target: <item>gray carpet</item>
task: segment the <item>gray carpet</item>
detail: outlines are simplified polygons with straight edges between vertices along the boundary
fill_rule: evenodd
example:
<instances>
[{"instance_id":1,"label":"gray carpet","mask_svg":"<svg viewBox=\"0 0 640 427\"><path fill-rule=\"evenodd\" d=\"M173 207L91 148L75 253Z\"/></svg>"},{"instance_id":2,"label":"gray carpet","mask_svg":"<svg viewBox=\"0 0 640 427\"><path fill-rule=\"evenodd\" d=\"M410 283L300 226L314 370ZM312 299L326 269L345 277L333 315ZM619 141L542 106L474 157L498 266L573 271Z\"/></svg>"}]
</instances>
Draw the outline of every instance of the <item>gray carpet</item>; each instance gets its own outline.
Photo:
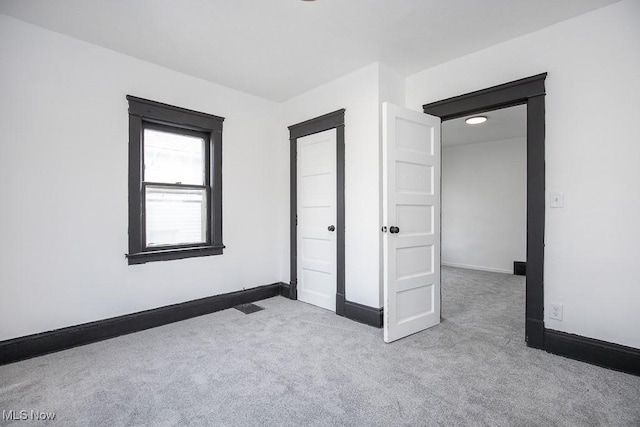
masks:
<instances>
[{"instance_id":1,"label":"gray carpet","mask_svg":"<svg viewBox=\"0 0 640 427\"><path fill-rule=\"evenodd\" d=\"M443 324L392 344L383 344L381 330L353 322L307 304L278 297L256 303L266 309L247 315L233 309L5 366L0 367L0 410L56 411L56 421L48 424L70 426L105 425L440 425L541 426L640 426L640 378L529 349L524 345L524 285L522 277L449 268L443 268ZM27 425L31 422L15 421L14 425Z\"/></svg>"}]
</instances>

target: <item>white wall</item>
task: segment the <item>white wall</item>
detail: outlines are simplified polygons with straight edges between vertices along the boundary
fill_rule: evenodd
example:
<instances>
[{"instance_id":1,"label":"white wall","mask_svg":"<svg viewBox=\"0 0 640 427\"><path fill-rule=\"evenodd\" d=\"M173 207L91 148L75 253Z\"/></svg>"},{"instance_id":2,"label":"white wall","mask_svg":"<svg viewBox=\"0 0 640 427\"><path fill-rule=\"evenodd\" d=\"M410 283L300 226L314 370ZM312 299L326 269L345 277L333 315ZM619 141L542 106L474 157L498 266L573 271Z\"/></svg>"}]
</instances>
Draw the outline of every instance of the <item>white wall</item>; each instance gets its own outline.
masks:
<instances>
[{"instance_id":1,"label":"white wall","mask_svg":"<svg viewBox=\"0 0 640 427\"><path fill-rule=\"evenodd\" d=\"M378 230L379 192L378 185L379 177L378 130L379 126L378 105L378 86L379 64L373 64L291 99L282 104L282 118L287 126L311 119L342 108L346 108L345 115L345 296L347 300L374 307L380 307L379 292L379 257Z\"/></svg>"},{"instance_id":2,"label":"white wall","mask_svg":"<svg viewBox=\"0 0 640 427\"><path fill-rule=\"evenodd\" d=\"M526 261L526 138L504 140L448 147L442 149L442 264L466 268L507 273L513 273L513 261Z\"/></svg>"},{"instance_id":3,"label":"white wall","mask_svg":"<svg viewBox=\"0 0 640 427\"><path fill-rule=\"evenodd\" d=\"M640 148L636 123L640 114L638 71L640 67L640 1L626 0L407 77L407 105L418 110L422 104L548 71L546 105L546 189L565 191L565 208L546 210L544 291L546 308L551 302L564 304L563 321L555 321L545 316L545 327L640 348L640 277L636 269L639 257L640 225L639 216Z\"/></svg>"},{"instance_id":4,"label":"white wall","mask_svg":"<svg viewBox=\"0 0 640 427\"><path fill-rule=\"evenodd\" d=\"M274 201L288 200L286 177L286 135L279 120L279 105L200 80L0 15L0 139L0 201L0 340L6 339L280 281L284 276L288 219L272 208ZM223 255L129 266L124 256L128 248L127 219L128 130L127 94L133 95L225 117L223 139L223 215L225 251Z\"/></svg>"}]
</instances>

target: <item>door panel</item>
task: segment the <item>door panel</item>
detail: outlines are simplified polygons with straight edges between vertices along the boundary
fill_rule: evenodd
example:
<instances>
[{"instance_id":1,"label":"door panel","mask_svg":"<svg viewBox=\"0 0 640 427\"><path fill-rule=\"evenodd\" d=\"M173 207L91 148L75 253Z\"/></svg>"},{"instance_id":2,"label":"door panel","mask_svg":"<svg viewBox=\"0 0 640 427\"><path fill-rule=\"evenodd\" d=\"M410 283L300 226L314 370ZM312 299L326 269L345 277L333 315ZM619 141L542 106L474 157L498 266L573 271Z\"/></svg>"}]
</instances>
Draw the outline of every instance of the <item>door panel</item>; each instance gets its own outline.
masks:
<instances>
[{"instance_id":1,"label":"door panel","mask_svg":"<svg viewBox=\"0 0 640 427\"><path fill-rule=\"evenodd\" d=\"M330 226L336 227L337 214L336 203L336 129L331 129L326 131L299 138L297 144L297 274L298 281L297 290L299 300L333 311L336 309L337 273L336 231L329 231Z\"/></svg>"},{"instance_id":2,"label":"door panel","mask_svg":"<svg viewBox=\"0 0 640 427\"><path fill-rule=\"evenodd\" d=\"M391 342L440 323L440 118L431 116L386 103L383 106L383 221L388 230L384 236L384 341ZM392 227L398 227L398 233L391 233Z\"/></svg>"}]
</instances>

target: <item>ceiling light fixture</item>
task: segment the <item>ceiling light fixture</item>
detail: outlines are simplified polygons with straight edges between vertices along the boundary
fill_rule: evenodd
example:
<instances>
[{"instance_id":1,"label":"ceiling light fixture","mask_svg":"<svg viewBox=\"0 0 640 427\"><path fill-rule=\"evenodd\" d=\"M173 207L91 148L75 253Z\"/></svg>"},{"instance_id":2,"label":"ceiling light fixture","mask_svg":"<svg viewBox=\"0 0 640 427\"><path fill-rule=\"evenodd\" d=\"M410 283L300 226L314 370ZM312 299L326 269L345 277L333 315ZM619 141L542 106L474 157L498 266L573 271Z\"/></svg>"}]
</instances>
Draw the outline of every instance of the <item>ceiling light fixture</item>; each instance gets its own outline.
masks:
<instances>
[{"instance_id":1,"label":"ceiling light fixture","mask_svg":"<svg viewBox=\"0 0 640 427\"><path fill-rule=\"evenodd\" d=\"M473 116L475 117L471 117L465 120L466 123L470 125L480 124L485 122L487 121L487 117L485 116Z\"/></svg>"}]
</instances>

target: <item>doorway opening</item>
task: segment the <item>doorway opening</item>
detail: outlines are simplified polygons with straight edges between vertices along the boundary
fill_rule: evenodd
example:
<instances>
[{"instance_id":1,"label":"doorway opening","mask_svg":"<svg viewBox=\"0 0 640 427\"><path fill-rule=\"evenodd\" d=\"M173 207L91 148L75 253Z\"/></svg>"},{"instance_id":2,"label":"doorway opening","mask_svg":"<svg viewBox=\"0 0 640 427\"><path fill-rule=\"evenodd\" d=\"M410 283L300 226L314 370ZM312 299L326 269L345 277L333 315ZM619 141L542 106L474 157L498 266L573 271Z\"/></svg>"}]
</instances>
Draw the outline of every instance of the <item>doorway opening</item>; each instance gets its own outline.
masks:
<instances>
[{"instance_id":1,"label":"doorway opening","mask_svg":"<svg viewBox=\"0 0 640 427\"><path fill-rule=\"evenodd\" d=\"M298 299L299 267L304 266L304 260L298 258L302 248L298 239L304 235L298 231L300 208L298 198L299 172L298 163L299 143L312 135L319 135L324 132L333 134L331 139L321 138L317 141L306 141L310 143L329 144L333 147L324 147L332 151L334 168L332 181L334 200L327 204L332 206L321 206L316 203L308 207L325 208L332 211L330 215L330 223L315 224L313 218L318 219L318 215L309 215L311 223L311 233L330 233L331 238L315 239L319 243L335 241L335 251L329 251L325 255L330 256L335 268L333 273L315 271L315 278L309 277L309 294L319 294L313 288L314 283L325 287L329 286L327 279L335 283L335 314L345 316L345 228L344 179L345 161L344 138L344 116L345 110L341 109L307 121L293 125L289 127L290 137L290 280L288 292L284 291L285 295L292 299ZM324 306L330 299L330 304L334 305L333 298L328 299L325 291L320 297L324 302L316 305ZM316 253L323 252L322 248L308 248ZM328 278L318 279L318 275L332 276Z\"/></svg>"},{"instance_id":2,"label":"doorway opening","mask_svg":"<svg viewBox=\"0 0 640 427\"><path fill-rule=\"evenodd\" d=\"M526 260L527 264L526 275L525 310L525 339L529 347L544 349L543 293L544 241L545 189L545 150L544 146L545 134L545 81L547 73L538 75L482 90L424 105L422 109L425 113L440 117L443 122L473 114L491 111L518 105L526 105L527 131L526 145L527 157L527 215Z\"/></svg>"},{"instance_id":3,"label":"doorway opening","mask_svg":"<svg viewBox=\"0 0 640 427\"><path fill-rule=\"evenodd\" d=\"M519 105L449 120L442 123L442 188L441 192L442 208L442 250L441 254L442 276L442 318L496 336L515 338L524 336L525 288L525 276L515 275L514 266L519 263L525 264L526 254L526 105Z\"/></svg>"}]
</instances>

